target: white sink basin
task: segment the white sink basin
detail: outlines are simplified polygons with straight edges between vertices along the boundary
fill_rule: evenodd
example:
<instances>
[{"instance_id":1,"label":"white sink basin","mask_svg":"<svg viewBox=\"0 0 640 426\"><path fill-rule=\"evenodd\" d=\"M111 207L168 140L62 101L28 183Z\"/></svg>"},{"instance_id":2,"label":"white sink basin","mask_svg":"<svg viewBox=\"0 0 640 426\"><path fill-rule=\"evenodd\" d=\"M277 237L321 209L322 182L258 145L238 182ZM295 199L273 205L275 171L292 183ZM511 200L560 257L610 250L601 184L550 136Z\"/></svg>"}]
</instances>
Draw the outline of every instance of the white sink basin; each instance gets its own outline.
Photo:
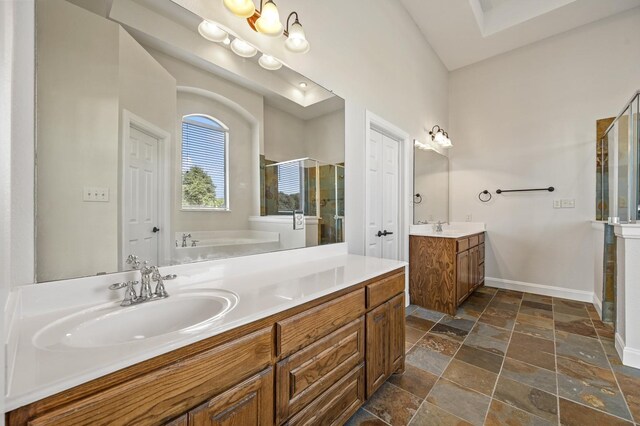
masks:
<instances>
[{"instance_id":1,"label":"white sink basin","mask_svg":"<svg viewBox=\"0 0 640 426\"><path fill-rule=\"evenodd\" d=\"M65 350L106 347L150 339L171 334L192 334L210 326L236 306L239 298L235 293L223 290L213 290L201 289L172 294L169 298L127 307L122 307L117 303L99 305L62 318L48 325L37 332L33 338L34 345L42 349L55 350Z\"/></svg>"}]
</instances>

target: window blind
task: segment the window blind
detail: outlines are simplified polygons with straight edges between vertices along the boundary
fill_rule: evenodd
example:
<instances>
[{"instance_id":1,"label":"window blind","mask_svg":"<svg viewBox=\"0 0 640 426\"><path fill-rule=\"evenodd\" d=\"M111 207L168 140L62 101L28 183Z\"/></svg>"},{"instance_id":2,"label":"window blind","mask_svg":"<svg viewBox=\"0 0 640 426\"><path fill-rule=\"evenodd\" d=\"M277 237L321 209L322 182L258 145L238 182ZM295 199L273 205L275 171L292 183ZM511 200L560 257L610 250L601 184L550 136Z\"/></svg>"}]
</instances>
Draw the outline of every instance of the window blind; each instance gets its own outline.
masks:
<instances>
[{"instance_id":1,"label":"window blind","mask_svg":"<svg viewBox=\"0 0 640 426\"><path fill-rule=\"evenodd\" d=\"M278 186L279 204L278 208L279 212L285 212L302 209L302 170L300 162L292 162L278 165ZM290 197L283 196L280 194L285 194Z\"/></svg>"},{"instance_id":2,"label":"window blind","mask_svg":"<svg viewBox=\"0 0 640 426\"><path fill-rule=\"evenodd\" d=\"M227 203L226 190L226 143L227 131L216 122L205 117L191 116L184 119L182 126L182 160L183 186L185 173L190 171L195 167L202 169L211 179L215 187L216 205L196 205L186 202L183 193L183 207L226 207Z\"/></svg>"}]
</instances>

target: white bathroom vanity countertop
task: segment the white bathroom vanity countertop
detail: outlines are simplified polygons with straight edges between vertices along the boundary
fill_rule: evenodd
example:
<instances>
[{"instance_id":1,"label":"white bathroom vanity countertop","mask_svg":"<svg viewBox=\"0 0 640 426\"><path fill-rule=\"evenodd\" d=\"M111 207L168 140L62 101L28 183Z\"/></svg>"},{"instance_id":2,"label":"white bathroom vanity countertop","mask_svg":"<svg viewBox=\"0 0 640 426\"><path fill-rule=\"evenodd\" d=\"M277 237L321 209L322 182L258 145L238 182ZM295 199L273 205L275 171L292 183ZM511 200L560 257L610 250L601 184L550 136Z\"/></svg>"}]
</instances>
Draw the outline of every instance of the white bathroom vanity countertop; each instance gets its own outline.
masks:
<instances>
[{"instance_id":1,"label":"white bathroom vanity countertop","mask_svg":"<svg viewBox=\"0 0 640 426\"><path fill-rule=\"evenodd\" d=\"M320 247L161 268L162 273L176 273L178 278L165 284L170 294L192 289L221 289L234 292L239 300L235 308L205 328L192 331L188 334L175 333L99 348L67 348L59 350L45 349L34 345L34 339L39 330L57 320L94 306L120 303L124 290L110 291L106 288L112 283L137 278L137 271L18 287L11 293L7 307L5 336L7 345L7 392L4 410L9 411L129 366L283 311L408 265L404 262L347 254L346 243Z\"/></svg>"},{"instance_id":2,"label":"white bathroom vanity countertop","mask_svg":"<svg viewBox=\"0 0 640 426\"><path fill-rule=\"evenodd\" d=\"M410 225L410 235L417 236L439 237L444 238L452 238L456 239L480 233L485 232L486 228L484 223L468 222L451 222L450 224L442 224L443 232L434 232L434 224L428 223L430 224Z\"/></svg>"}]
</instances>

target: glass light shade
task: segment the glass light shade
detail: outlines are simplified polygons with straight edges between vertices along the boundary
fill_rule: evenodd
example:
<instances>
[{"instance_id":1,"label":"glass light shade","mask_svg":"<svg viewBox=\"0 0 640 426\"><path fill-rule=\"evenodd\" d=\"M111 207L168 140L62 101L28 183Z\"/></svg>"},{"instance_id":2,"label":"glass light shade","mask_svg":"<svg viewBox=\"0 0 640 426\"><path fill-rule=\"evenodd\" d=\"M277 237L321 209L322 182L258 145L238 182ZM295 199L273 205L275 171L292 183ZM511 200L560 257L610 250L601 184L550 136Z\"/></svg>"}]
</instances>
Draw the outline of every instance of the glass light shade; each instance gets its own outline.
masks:
<instances>
[{"instance_id":1,"label":"glass light shade","mask_svg":"<svg viewBox=\"0 0 640 426\"><path fill-rule=\"evenodd\" d=\"M269 0L262 8L260 14L261 16L256 20L255 25L257 31L268 36L280 36L283 32L284 28L280 20L279 14L276 4Z\"/></svg>"},{"instance_id":2,"label":"glass light shade","mask_svg":"<svg viewBox=\"0 0 640 426\"><path fill-rule=\"evenodd\" d=\"M257 49L248 43L241 39L237 38L231 42L231 50L239 56L242 57L247 58L255 56L257 52Z\"/></svg>"},{"instance_id":3,"label":"glass light shade","mask_svg":"<svg viewBox=\"0 0 640 426\"><path fill-rule=\"evenodd\" d=\"M242 18L248 18L254 15L255 11L255 6L252 0L223 0L224 6L231 12L235 15Z\"/></svg>"},{"instance_id":4,"label":"glass light shade","mask_svg":"<svg viewBox=\"0 0 640 426\"><path fill-rule=\"evenodd\" d=\"M442 146L444 143L446 138L441 130L440 130L436 132L436 133L433 140L438 144Z\"/></svg>"},{"instance_id":5,"label":"glass light shade","mask_svg":"<svg viewBox=\"0 0 640 426\"><path fill-rule=\"evenodd\" d=\"M280 61L270 55L264 54L259 58L259 63L264 69L271 70L277 70L281 68L282 67L282 63Z\"/></svg>"},{"instance_id":6,"label":"glass light shade","mask_svg":"<svg viewBox=\"0 0 640 426\"><path fill-rule=\"evenodd\" d=\"M288 37L285 43L285 47L290 51L296 53L305 53L309 51L310 47L309 43L306 38L304 30L301 24L297 21L290 26Z\"/></svg>"},{"instance_id":7,"label":"glass light shade","mask_svg":"<svg viewBox=\"0 0 640 426\"><path fill-rule=\"evenodd\" d=\"M198 29L199 34L204 38L211 41L216 42L223 42L228 36L227 32L222 29L216 24L210 21L204 20L199 24Z\"/></svg>"},{"instance_id":8,"label":"glass light shade","mask_svg":"<svg viewBox=\"0 0 640 426\"><path fill-rule=\"evenodd\" d=\"M444 148L448 148L452 147L452 143L450 139L447 137L445 137L443 143L440 145Z\"/></svg>"}]
</instances>

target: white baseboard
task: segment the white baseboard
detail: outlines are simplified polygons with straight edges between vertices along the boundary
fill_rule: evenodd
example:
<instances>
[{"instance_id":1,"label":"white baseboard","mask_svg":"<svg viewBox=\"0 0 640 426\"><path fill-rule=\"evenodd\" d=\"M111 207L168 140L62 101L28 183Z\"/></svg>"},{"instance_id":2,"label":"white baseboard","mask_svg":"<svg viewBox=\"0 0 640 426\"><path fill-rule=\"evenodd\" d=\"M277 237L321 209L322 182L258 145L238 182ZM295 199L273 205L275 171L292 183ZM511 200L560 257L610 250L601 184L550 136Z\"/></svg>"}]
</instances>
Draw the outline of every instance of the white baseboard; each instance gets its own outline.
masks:
<instances>
[{"instance_id":1,"label":"white baseboard","mask_svg":"<svg viewBox=\"0 0 640 426\"><path fill-rule=\"evenodd\" d=\"M547 296L562 298L584 302L593 303L595 295L594 292L579 290L569 289L561 287L516 281L487 277L485 279L485 285L498 288L518 291Z\"/></svg>"},{"instance_id":2,"label":"white baseboard","mask_svg":"<svg viewBox=\"0 0 640 426\"><path fill-rule=\"evenodd\" d=\"M635 368L640 368L640 350L633 348L625 346L625 342L617 332L615 335L615 347L618 354L623 363L623 365Z\"/></svg>"},{"instance_id":3,"label":"white baseboard","mask_svg":"<svg viewBox=\"0 0 640 426\"><path fill-rule=\"evenodd\" d=\"M623 359L623 355L624 351L625 343L620 334L616 332L615 335L615 347L618 354L621 360Z\"/></svg>"},{"instance_id":4,"label":"white baseboard","mask_svg":"<svg viewBox=\"0 0 640 426\"><path fill-rule=\"evenodd\" d=\"M598 314L600 319L602 319L602 303L600 299L596 293L594 291L593 296L593 300L592 302Z\"/></svg>"}]
</instances>

